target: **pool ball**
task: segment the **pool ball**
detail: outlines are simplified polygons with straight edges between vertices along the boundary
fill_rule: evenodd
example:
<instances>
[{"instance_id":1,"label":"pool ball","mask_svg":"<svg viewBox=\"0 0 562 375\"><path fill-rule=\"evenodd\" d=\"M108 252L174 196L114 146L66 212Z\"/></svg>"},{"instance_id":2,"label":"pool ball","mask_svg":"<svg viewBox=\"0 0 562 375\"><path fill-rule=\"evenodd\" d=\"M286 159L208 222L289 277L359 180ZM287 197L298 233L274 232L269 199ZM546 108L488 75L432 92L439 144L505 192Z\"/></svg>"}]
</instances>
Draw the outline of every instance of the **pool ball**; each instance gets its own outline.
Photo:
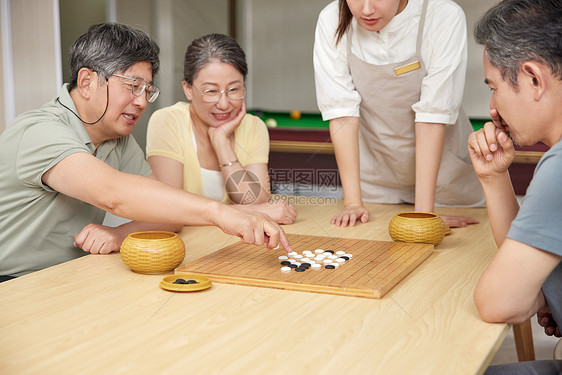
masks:
<instances>
[{"instance_id":1,"label":"pool ball","mask_svg":"<svg viewBox=\"0 0 562 375\"><path fill-rule=\"evenodd\" d=\"M265 122L266 126L270 128L274 128L277 127L277 122L276 120L272 118L268 118Z\"/></svg>"}]
</instances>

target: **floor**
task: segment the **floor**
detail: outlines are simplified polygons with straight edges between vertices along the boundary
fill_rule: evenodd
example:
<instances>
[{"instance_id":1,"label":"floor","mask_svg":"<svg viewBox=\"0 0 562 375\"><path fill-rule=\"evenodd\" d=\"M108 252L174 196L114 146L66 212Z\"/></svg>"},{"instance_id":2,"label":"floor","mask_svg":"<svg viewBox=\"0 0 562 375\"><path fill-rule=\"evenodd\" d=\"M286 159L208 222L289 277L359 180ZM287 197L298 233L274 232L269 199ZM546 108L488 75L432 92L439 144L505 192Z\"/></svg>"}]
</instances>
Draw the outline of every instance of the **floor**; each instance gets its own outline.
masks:
<instances>
[{"instance_id":1,"label":"floor","mask_svg":"<svg viewBox=\"0 0 562 375\"><path fill-rule=\"evenodd\" d=\"M537 324L536 316L531 319L536 360L543 360L552 359L554 347L560 338L546 336L542 327ZM517 362L517 355L512 331L511 329L491 363L493 365Z\"/></svg>"}]
</instances>

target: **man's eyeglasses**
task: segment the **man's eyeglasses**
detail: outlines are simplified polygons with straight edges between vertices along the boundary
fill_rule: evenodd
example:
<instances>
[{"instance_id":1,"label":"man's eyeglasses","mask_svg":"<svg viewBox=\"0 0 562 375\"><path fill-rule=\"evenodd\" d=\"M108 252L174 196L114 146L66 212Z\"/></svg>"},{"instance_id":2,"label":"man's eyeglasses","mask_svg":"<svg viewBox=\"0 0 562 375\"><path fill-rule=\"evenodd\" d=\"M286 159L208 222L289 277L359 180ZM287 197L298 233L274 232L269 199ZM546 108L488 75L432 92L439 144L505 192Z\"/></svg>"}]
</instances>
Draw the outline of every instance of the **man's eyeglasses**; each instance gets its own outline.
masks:
<instances>
[{"instance_id":1,"label":"man's eyeglasses","mask_svg":"<svg viewBox=\"0 0 562 375\"><path fill-rule=\"evenodd\" d=\"M202 97L203 102L212 103L219 102L221 98L223 93L231 100L240 100L244 98L246 93L246 90L244 86L238 87L233 87L226 90L219 90L213 89L203 90L199 90Z\"/></svg>"},{"instance_id":2,"label":"man's eyeglasses","mask_svg":"<svg viewBox=\"0 0 562 375\"><path fill-rule=\"evenodd\" d=\"M123 75L113 74L113 76L123 78L132 81L131 86L132 91L133 95L137 96L141 96L142 94L146 92L146 97L147 101L151 103L155 101L159 95L160 90L155 86L147 83L141 78L136 78L124 76Z\"/></svg>"}]
</instances>

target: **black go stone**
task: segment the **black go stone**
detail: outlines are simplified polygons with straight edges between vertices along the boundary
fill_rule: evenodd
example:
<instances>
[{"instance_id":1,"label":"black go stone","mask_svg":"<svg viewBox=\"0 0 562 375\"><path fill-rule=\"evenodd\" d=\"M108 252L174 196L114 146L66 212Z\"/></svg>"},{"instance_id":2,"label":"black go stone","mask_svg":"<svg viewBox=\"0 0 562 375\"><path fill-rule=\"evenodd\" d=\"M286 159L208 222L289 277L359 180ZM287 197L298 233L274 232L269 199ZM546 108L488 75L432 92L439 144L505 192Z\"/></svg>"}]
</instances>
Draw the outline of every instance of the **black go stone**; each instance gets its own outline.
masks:
<instances>
[{"instance_id":1,"label":"black go stone","mask_svg":"<svg viewBox=\"0 0 562 375\"><path fill-rule=\"evenodd\" d=\"M329 264L324 267L327 269L334 269L337 267L333 266L335 265Z\"/></svg>"},{"instance_id":2,"label":"black go stone","mask_svg":"<svg viewBox=\"0 0 562 375\"><path fill-rule=\"evenodd\" d=\"M334 254L334 251L332 250L326 250L325 252L329 253Z\"/></svg>"},{"instance_id":3,"label":"black go stone","mask_svg":"<svg viewBox=\"0 0 562 375\"><path fill-rule=\"evenodd\" d=\"M187 279L187 284L195 284L199 283L195 280L192 279L188 280Z\"/></svg>"},{"instance_id":4,"label":"black go stone","mask_svg":"<svg viewBox=\"0 0 562 375\"><path fill-rule=\"evenodd\" d=\"M305 268L307 269L311 267L311 264L306 262L304 264L303 262L300 266L301 268Z\"/></svg>"},{"instance_id":5,"label":"black go stone","mask_svg":"<svg viewBox=\"0 0 562 375\"><path fill-rule=\"evenodd\" d=\"M279 264L283 265L287 266L285 265L290 265L291 263L290 261L286 260L284 261L283 261Z\"/></svg>"},{"instance_id":6,"label":"black go stone","mask_svg":"<svg viewBox=\"0 0 562 375\"><path fill-rule=\"evenodd\" d=\"M306 270L308 268L298 267L294 269L296 270L294 271L298 272L302 272Z\"/></svg>"},{"instance_id":7,"label":"black go stone","mask_svg":"<svg viewBox=\"0 0 562 375\"><path fill-rule=\"evenodd\" d=\"M291 268L296 268L299 267L295 264L289 264L288 266Z\"/></svg>"},{"instance_id":8,"label":"black go stone","mask_svg":"<svg viewBox=\"0 0 562 375\"><path fill-rule=\"evenodd\" d=\"M349 257L345 256L343 256L339 257L347 261L347 260L351 259Z\"/></svg>"},{"instance_id":9,"label":"black go stone","mask_svg":"<svg viewBox=\"0 0 562 375\"><path fill-rule=\"evenodd\" d=\"M180 278L181 279L177 279L172 283L175 284L189 284L189 282L185 280Z\"/></svg>"}]
</instances>

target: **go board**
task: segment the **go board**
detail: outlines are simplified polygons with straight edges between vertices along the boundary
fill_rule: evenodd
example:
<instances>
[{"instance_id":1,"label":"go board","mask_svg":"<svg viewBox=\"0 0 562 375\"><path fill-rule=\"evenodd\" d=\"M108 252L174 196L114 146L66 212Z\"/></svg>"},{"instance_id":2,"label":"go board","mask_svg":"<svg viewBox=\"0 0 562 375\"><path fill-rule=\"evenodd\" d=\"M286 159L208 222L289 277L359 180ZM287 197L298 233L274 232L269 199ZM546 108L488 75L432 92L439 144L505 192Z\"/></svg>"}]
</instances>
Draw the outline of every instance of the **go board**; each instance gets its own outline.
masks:
<instances>
[{"instance_id":1,"label":"go board","mask_svg":"<svg viewBox=\"0 0 562 375\"><path fill-rule=\"evenodd\" d=\"M212 282L273 288L380 299L431 255L433 251L434 245L327 237L287 234L294 251L301 253L306 250L314 251L318 249L338 251L342 250L354 256L336 269L308 269L304 272L282 271L279 256L287 254L282 249L272 250L264 246L249 245L242 242L230 245L197 260L182 265L175 270L176 273L200 274L209 278Z\"/></svg>"}]
</instances>

